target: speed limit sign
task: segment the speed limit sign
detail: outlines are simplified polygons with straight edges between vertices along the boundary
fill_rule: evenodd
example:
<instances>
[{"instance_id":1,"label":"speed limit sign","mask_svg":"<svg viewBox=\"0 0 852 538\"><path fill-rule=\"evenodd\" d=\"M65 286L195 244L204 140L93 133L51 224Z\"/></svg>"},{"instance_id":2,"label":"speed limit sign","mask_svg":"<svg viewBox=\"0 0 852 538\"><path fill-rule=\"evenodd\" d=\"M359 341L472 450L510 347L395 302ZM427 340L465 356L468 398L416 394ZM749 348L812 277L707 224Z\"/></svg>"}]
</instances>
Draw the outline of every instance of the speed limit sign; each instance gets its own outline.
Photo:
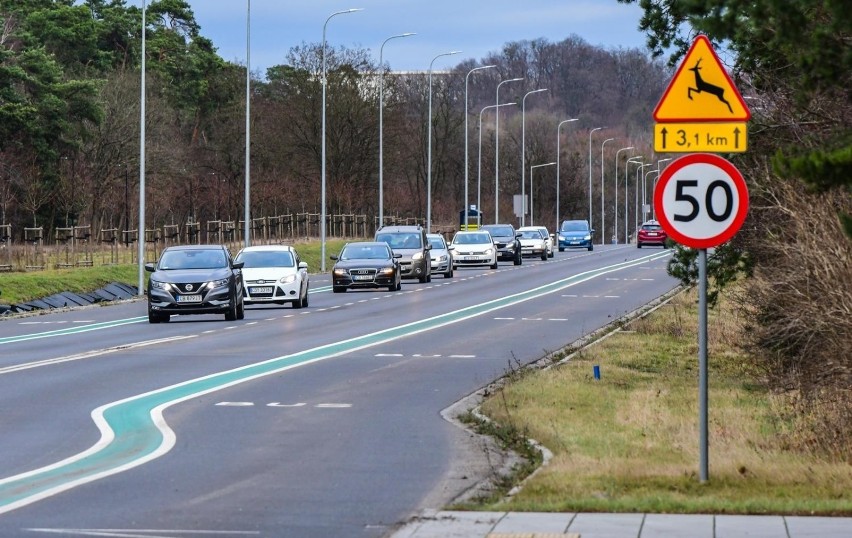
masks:
<instances>
[{"instance_id":1,"label":"speed limit sign","mask_svg":"<svg viewBox=\"0 0 852 538\"><path fill-rule=\"evenodd\" d=\"M717 246L729 240L740 228L745 220L749 204L747 187L741 174L732 163L714 154L697 153L684 156L671 163L663 172L655 188L654 201L659 222L673 240L686 246L701 249Z\"/></svg>"}]
</instances>

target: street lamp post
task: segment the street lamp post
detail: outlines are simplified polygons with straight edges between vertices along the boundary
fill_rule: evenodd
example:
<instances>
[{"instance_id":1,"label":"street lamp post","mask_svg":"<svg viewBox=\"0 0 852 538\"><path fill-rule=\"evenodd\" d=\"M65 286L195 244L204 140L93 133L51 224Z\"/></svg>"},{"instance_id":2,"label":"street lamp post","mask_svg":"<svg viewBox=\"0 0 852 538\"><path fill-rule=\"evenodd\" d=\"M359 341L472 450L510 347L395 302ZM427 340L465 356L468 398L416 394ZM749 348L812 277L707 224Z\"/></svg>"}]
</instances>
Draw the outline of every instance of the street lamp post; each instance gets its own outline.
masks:
<instances>
[{"instance_id":1,"label":"street lamp post","mask_svg":"<svg viewBox=\"0 0 852 538\"><path fill-rule=\"evenodd\" d=\"M624 208L625 212L624 219L625 239L624 243L629 244L629 231L628 227L629 217L628 192L628 176L629 164L641 164L644 157L640 155L632 157L625 162L625 171L624 178L625 176L624 195Z\"/></svg>"},{"instance_id":2,"label":"street lamp post","mask_svg":"<svg viewBox=\"0 0 852 538\"><path fill-rule=\"evenodd\" d=\"M601 211L602 215L601 224L601 245L605 244L605 207L604 205L605 199L604 168L605 170L604 151L604 147L606 143L616 140L614 138L610 138L603 141L601 148ZM590 227L591 229L591 222Z\"/></svg>"},{"instance_id":3,"label":"street lamp post","mask_svg":"<svg viewBox=\"0 0 852 538\"><path fill-rule=\"evenodd\" d=\"M636 206L635 217L634 233L636 233L638 229L640 220L640 204L639 206L640 179L644 178L642 170L646 167L653 166L653 163L641 164L637 169L637 173L635 191L635 202ZM643 209L644 207L645 197L644 184L643 180L641 186ZM643 219L644 217L644 211L643 213Z\"/></svg>"},{"instance_id":4,"label":"street lamp post","mask_svg":"<svg viewBox=\"0 0 852 538\"><path fill-rule=\"evenodd\" d=\"M386 43L391 40L401 38L417 34L408 32L401 34L395 35L385 39L380 47L379 70L379 186L378 184L379 191L378 210L379 218L378 227L383 226L383 131L383 75L384 71L383 56L383 49Z\"/></svg>"},{"instance_id":5,"label":"street lamp post","mask_svg":"<svg viewBox=\"0 0 852 538\"><path fill-rule=\"evenodd\" d=\"M558 231L560 224L560 159L561 155L560 150L560 141L561 143L560 129L563 124L571 122L578 121L578 118L571 118L573 119L564 120L559 123L557 127L557 168L556 191L556 225L555 230Z\"/></svg>"},{"instance_id":6,"label":"street lamp post","mask_svg":"<svg viewBox=\"0 0 852 538\"><path fill-rule=\"evenodd\" d=\"M496 108L495 113L496 117L495 122L495 191L494 195L495 211L495 223L499 223L499 105L499 92L502 85L506 83L525 80L521 77L502 81L497 85L496 94Z\"/></svg>"},{"instance_id":7,"label":"street lamp post","mask_svg":"<svg viewBox=\"0 0 852 538\"><path fill-rule=\"evenodd\" d=\"M615 239L615 243L618 244L618 240L617 236L618 232L618 220L617 216L618 206L618 190L617 186L618 176L618 164L619 156L620 152L635 149L632 146L619 149L616 153L615 166L615 178L614 182L615 186L614 219L614 227L613 232ZM626 178L626 171L625 176Z\"/></svg>"},{"instance_id":8,"label":"street lamp post","mask_svg":"<svg viewBox=\"0 0 852 538\"><path fill-rule=\"evenodd\" d=\"M486 106L480 111L479 118L479 141L478 164L478 174L477 197L477 210L481 219L481 183L482 139L482 115L486 110L493 109L503 106L517 105L515 101L508 103L504 103Z\"/></svg>"},{"instance_id":9,"label":"street lamp post","mask_svg":"<svg viewBox=\"0 0 852 538\"><path fill-rule=\"evenodd\" d=\"M592 226L592 134L596 131L603 129L605 127L598 127L590 130L589 135L589 173L588 196L589 200L588 205L588 219L590 230Z\"/></svg>"},{"instance_id":10,"label":"street lamp post","mask_svg":"<svg viewBox=\"0 0 852 538\"><path fill-rule=\"evenodd\" d=\"M250 13L251 0L247 0L246 32L246 99L245 122L246 136L245 159L245 188L244 199L244 247L250 246L250 64L250 24L251 20Z\"/></svg>"},{"instance_id":11,"label":"street lamp post","mask_svg":"<svg viewBox=\"0 0 852 538\"><path fill-rule=\"evenodd\" d=\"M523 96L522 103L522 162L521 199L522 213L520 217L521 226L525 225L525 176L526 165L525 156L525 101L528 96L532 94L548 91L546 87L528 92ZM532 182L531 184L531 190L532 188ZM532 214L531 216L531 222L532 220Z\"/></svg>"},{"instance_id":12,"label":"street lamp post","mask_svg":"<svg viewBox=\"0 0 852 538\"><path fill-rule=\"evenodd\" d=\"M654 191L656 187L656 182L659 178L659 174L661 170L660 165L661 164L672 160L672 158L657 159L657 169L658 173L657 178L654 183ZM652 202L652 219L656 221L656 209ZM653 190L650 197L653 202Z\"/></svg>"},{"instance_id":13,"label":"street lamp post","mask_svg":"<svg viewBox=\"0 0 852 538\"><path fill-rule=\"evenodd\" d=\"M556 161L544 164L534 165L530 167L530 174L531 178L530 187L530 208L531 222L531 226L534 225L534 215L533 194L534 190L533 177L533 170L537 168L556 165Z\"/></svg>"},{"instance_id":14,"label":"street lamp post","mask_svg":"<svg viewBox=\"0 0 852 538\"><path fill-rule=\"evenodd\" d=\"M429 72L428 118L428 130L427 183L427 204L426 225L427 233L431 233L431 183L432 161L432 74L434 61L441 57L458 54L463 51L456 50L436 55L430 63Z\"/></svg>"},{"instance_id":15,"label":"street lamp post","mask_svg":"<svg viewBox=\"0 0 852 538\"><path fill-rule=\"evenodd\" d=\"M659 168L653 170L649 170L649 172L645 173L643 180L643 191L647 192L647 183L649 175L655 173L659 174ZM653 196L653 191L648 199L646 199L643 204L643 222L644 220L644 206L652 202ZM652 213L652 221L653 219L653 211Z\"/></svg>"},{"instance_id":16,"label":"street lamp post","mask_svg":"<svg viewBox=\"0 0 852 538\"><path fill-rule=\"evenodd\" d=\"M468 217L469 205L469 200L468 177L469 173L468 130L468 84L470 75L476 71L488 69L496 67L496 65L486 65L484 66L476 67L469 70L465 78L465 159L464 182L464 196L465 200L464 205L464 221L465 229L468 228L469 221ZM477 211L481 210L477 204Z\"/></svg>"},{"instance_id":17,"label":"street lamp post","mask_svg":"<svg viewBox=\"0 0 852 538\"><path fill-rule=\"evenodd\" d=\"M142 297L145 293L144 284L144 269L145 261L144 257L145 237L145 153L146 124L145 120L146 112L146 0L143 0L142 16L141 84L140 111L140 160L139 215L139 224L137 234L138 262L138 283L137 294Z\"/></svg>"},{"instance_id":18,"label":"street lamp post","mask_svg":"<svg viewBox=\"0 0 852 538\"><path fill-rule=\"evenodd\" d=\"M351 13L364 10L361 8L350 8L350 9L334 12L327 18L323 26L322 43L322 76L321 80L322 90L322 117L321 140L321 272L325 272L326 268L326 95L327 91L326 60L326 31L328 22L334 17L338 15Z\"/></svg>"}]
</instances>

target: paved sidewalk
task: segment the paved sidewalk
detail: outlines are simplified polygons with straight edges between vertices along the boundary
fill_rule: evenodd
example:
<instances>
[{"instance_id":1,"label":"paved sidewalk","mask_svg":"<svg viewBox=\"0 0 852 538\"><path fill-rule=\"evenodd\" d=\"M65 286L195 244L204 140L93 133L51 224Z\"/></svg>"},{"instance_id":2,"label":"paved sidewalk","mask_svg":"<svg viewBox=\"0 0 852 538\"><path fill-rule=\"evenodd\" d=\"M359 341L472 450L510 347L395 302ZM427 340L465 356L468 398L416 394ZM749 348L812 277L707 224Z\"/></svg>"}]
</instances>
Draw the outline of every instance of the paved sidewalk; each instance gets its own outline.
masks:
<instances>
[{"instance_id":1,"label":"paved sidewalk","mask_svg":"<svg viewBox=\"0 0 852 538\"><path fill-rule=\"evenodd\" d=\"M852 518L788 516L694 515L616 513L547 513L427 511L393 534L392 538L644 538L675 538L680 537L713 538L852 538Z\"/></svg>"}]
</instances>

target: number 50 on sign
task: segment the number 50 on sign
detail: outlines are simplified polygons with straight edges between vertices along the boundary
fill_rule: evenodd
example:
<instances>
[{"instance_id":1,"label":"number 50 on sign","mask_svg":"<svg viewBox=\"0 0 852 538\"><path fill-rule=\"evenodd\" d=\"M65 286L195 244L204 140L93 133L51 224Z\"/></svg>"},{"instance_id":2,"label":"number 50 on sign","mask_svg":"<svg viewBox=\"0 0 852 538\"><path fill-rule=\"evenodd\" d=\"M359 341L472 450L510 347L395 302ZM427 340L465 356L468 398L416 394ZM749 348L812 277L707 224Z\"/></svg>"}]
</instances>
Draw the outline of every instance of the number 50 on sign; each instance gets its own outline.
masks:
<instances>
[{"instance_id":1,"label":"number 50 on sign","mask_svg":"<svg viewBox=\"0 0 852 538\"><path fill-rule=\"evenodd\" d=\"M654 202L659 222L673 240L693 248L707 248L717 246L729 240L742 226L748 211L748 191L743 177L733 164L718 155L699 153L681 157L670 164L661 175L654 192Z\"/></svg>"}]
</instances>

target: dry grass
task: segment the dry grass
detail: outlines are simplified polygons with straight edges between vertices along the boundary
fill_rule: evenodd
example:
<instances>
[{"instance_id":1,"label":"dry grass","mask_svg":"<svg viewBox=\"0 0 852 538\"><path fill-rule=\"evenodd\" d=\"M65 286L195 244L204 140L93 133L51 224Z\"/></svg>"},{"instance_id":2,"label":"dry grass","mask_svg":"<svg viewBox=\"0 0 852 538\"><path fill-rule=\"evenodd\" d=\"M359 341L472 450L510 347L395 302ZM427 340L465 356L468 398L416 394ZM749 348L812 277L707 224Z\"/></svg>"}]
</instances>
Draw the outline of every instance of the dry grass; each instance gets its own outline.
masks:
<instances>
[{"instance_id":1,"label":"dry grass","mask_svg":"<svg viewBox=\"0 0 852 538\"><path fill-rule=\"evenodd\" d=\"M710 481L702 485L697 477L699 456L697 385L697 314L695 293L687 293L626 328L634 332L620 332L589 348L558 368L528 373L483 403L483 411L498 422L508 422L549 448L555 457L525 484L516 497L488 504L487 508L500 510L698 512L729 513L852 514L852 466L789 450L783 433L792 426L780 411L788 407L785 402L751 381L754 372L747 357L733 343L740 341L741 323L724 297L709 319L709 397ZM593 365L600 365L601 381L593 378Z\"/></svg>"}]
</instances>

